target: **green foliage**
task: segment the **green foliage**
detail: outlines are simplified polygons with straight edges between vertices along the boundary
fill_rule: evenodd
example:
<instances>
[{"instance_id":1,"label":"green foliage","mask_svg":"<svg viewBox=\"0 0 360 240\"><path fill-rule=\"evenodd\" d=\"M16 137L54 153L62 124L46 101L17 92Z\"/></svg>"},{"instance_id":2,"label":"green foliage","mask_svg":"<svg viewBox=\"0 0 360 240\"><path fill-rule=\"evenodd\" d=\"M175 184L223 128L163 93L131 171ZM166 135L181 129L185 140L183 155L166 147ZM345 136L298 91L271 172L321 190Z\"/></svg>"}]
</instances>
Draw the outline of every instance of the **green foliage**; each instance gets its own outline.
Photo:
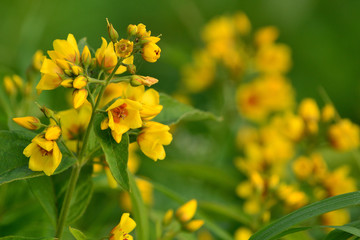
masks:
<instances>
[{"instance_id":1,"label":"green foliage","mask_svg":"<svg viewBox=\"0 0 360 240\"><path fill-rule=\"evenodd\" d=\"M27 179L27 182L31 191L38 200L48 216L49 216L50 220L54 227L56 226L57 218L57 211L56 202L55 191L53 183L52 178L48 176L41 176L39 177Z\"/></svg>"},{"instance_id":2,"label":"green foliage","mask_svg":"<svg viewBox=\"0 0 360 240\"><path fill-rule=\"evenodd\" d=\"M5 237L1 237L0 240L55 240L55 238L38 238L30 237L14 236L9 236Z\"/></svg>"},{"instance_id":3,"label":"green foliage","mask_svg":"<svg viewBox=\"0 0 360 240\"><path fill-rule=\"evenodd\" d=\"M69 228L69 229L71 233L75 238L77 240L85 240L87 239L84 233L83 234L80 230L70 227Z\"/></svg>"},{"instance_id":4,"label":"green foliage","mask_svg":"<svg viewBox=\"0 0 360 240\"><path fill-rule=\"evenodd\" d=\"M128 134L123 134L121 142L117 143L112 137L110 129L103 130L102 131L100 127L101 123L105 118L105 114L96 114L94 122L94 127L95 133L97 137L104 152L106 160L109 165L110 170L113 176L120 186L122 188L128 192L130 188L127 170L128 152L129 139Z\"/></svg>"},{"instance_id":5,"label":"green foliage","mask_svg":"<svg viewBox=\"0 0 360 240\"><path fill-rule=\"evenodd\" d=\"M208 119L215 120L219 121L220 119L211 113L202 111L194 108L194 107L181 103L168 95L161 92L160 97L160 104L163 105L163 109L160 114L155 117L154 121L162 123L168 125L175 124L183 120L199 121Z\"/></svg>"},{"instance_id":6,"label":"green foliage","mask_svg":"<svg viewBox=\"0 0 360 240\"><path fill-rule=\"evenodd\" d=\"M29 159L23 154L23 150L30 144L32 139L35 135L24 131L0 131L0 163L0 184L1 184L17 180L25 179L44 175L44 172L36 172L29 170L28 165ZM71 166L76 162L76 159L74 158L66 151L62 143L58 143L63 156L61 163L56 170L54 174L57 174L62 172Z\"/></svg>"},{"instance_id":7,"label":"green foliage","mask_svg":"<svg viewBox=\"0 0 360 240\"><path fill-rule=\"evenodd\" d=\"M340 195L322 200L306 206L291 213L281 218L254 234L249 240L260 240L277 239L273 237L275 237L280 234L287 230L291 227L303 221L322 214L339 209L348 207L358 205L360 204L360 191L354 192ZM348 228L343 228L342 231L350 229Z\"/></svg>"},{"instance_id":8,"label":"green foliage","mask_svg":"<svg viewBox=\"0 0 360 240\"><path fill-rule=\"evenodd\" d=\"M325 240L343 240L347 239L353 235L350 231L345 231L342 229L336 228L336 229L332 231L326 236ZM348 227L348 226L352 227L356 227L357 231L356 232L358 233L360 225L360 221L356 221L351 223L350 223L343 226L341 227ZM355 233L354 235L356 235Z\"/></svg>"}]
</instances>

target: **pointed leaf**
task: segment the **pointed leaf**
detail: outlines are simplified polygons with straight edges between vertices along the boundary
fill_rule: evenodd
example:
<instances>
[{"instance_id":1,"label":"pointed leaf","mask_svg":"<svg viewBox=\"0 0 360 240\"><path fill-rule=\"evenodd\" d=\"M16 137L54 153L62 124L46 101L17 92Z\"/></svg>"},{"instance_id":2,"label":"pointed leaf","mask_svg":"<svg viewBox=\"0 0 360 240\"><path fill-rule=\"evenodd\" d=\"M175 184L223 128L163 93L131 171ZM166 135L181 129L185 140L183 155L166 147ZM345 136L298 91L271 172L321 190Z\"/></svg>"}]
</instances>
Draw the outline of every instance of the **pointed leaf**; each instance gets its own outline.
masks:
<instances>
[{"instance_id":1,"label":"pointed leaf","mask_svg":"<svg viewBox=\"0 0 360 240\"><path fill-rule=\"evenodd\" d=\"M103 114L96 114L94 121L94 127L95 133L97 137L104 152L106 160L109 166L111 172L113 176L117 182L120 186L122 188L127 191L129 190L129 179L127 171L128 151L129 141L129 137L127 133L123 134L121 142L117 143L112 137L110 129L101 130L100 126L101 122L107 117Z\"/></svg>"},{"instance_id":2,"label":"pointed leaf","mask_svg":"<svg viewBox=\"0 0 360 240\"><path fill-rule=\"evenodd\" d=\"M77 240L85 240L87 239L84 233L83 234L80 230L70 227L69 225L69 229L71 233L75 238Z\"/></svg>"},{"instance_id":3,"label":"pointed leaf","mask_svg":"<svg viewBox=\"0 0 360 240\"><path fill-rule=\"evenodd\" d=\"M202 111L194 108L194 107L187 105L178 101L166 94L160 93L160 104L163 105L163 110L154 119L154 121L162 123L168 125L175 124L183 120L194 121L209 120L207 119L219 121L220 118L211 113Z\"/></svg>"},{"instance_id":4,"label":"pointed leaf","mask_svg":"<svg viewBox=\"0 0 360 240\"><path fill-rule=\"evenodd\" d=\"M51 177L45 176L35 178L27 179L27 182L31 191L38 200L48 216L54 227L56 227L57 217L56 201L53 183Z\"/></svg>"},{"instance_id":5,"label":"pointed leaf","mask_svg":"<svg viewBox=\"0 0 360 240\"><path fill-rule=\"evenodd\" d=\"M0 131L0 184L11 182L17 180L35 177L44 175L44 172L34 172L28 168L29 158L23 155L23 151L35 136L35 134L22 131ZM58 143L60 149L62 153L62 158L61 162L59 166L56 170L54 174L57 174L65 170L74 164L77 161L72 156L61 143Z\"/></svg>"}]
</instances>

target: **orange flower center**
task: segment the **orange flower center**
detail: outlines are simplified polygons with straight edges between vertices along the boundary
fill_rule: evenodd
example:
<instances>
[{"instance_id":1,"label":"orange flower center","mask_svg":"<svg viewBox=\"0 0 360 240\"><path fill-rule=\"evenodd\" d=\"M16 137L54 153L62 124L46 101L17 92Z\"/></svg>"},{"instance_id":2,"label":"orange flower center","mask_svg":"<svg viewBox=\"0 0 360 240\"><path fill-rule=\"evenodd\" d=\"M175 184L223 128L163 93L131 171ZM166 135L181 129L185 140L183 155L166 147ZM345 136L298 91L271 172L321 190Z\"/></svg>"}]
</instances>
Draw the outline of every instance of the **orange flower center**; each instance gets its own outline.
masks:
<instances>
[{"instance_id":1,"label":"orange flower center","mask_svg":"<svg viewBox=\"0 0 360 240\"><path fill-rule=\"evenodd\" d=\"M128 112L126 108L128 104L124 103L123 104L111 110L114 120L115 123L118 123L122 118L123 120L128 116Z\"/></svg>"}]
</instances>

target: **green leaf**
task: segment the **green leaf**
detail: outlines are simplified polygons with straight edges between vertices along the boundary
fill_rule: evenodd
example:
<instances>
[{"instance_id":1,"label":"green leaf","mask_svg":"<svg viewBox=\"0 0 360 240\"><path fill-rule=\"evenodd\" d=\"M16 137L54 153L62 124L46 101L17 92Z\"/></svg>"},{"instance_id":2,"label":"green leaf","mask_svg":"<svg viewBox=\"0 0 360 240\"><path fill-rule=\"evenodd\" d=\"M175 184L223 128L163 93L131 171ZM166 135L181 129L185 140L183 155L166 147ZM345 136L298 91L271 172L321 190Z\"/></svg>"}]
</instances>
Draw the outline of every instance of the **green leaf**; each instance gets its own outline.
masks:
<instances>
[{"instance_id":1,"label":"green leaf","mask_svg":"<svg viewBox=\"0 0 360 240\"><path fill-rule=\"evenodd\" d=\"M80 230L70 227L69 225L69 229L71 233L75 238L77 240L85 240L87 239L84 233L83 234Z\"/></svg>"},{"instance_id":2,"label":"green leaf","mask_svg":"<svg viewBox=\"0 0 360 240\"><path fill-rule=\"evenodd\" d=\"M347 231L343 231L343 229L336 228L336 229L332 231L326 236L325 240L343 240L347 239L353 235L353 234ZM360 221L356 221L352 222L341 227L345 227L349 226L352 227L356 227L357 230L360 226Z\"/></svg>"},{"instance_id":3,"label":"green leaf","mask_svg":"<svg viewBox=\"0 0 360 240\"><path fill-rule=\"evenodd\" d=\"M139 240L145 240L149 239L149 224L148 213L143 201L141 194L136 184L135 177L130 173L129 172L130 188L131 186L130 195L133 208L134 209L132 209L135 216L135 218L137 225L136 231Z\"/></svg>"},{"instance_id":4,"label":"green leaf","mask_svg":"<svg viewBox=\"0 0 360 240\"><path fill-rule=\"evenodd\" d=\"M74 195L71 201L70 207L69 214L67 218L67 223L69 224L75 221L81 217L84 213L87 207L90 202L93 192L92 169L93 169L91 165L87 165L82 168L79 178L77 182Z\"/></svg>"},{"instance_id":5,"label":"green leaf","mask_svg":"<svg viewBox=\"0 0 360 240\"><path fill-rule=\"evenodd\" d=\"M23 151L35 136L34 134L23 131L0 131L0 174L0 184L11 182L17 180L25 179L44 175L44 172L35 172L29 169L28 166L29 158L23 155ZM60 149L62 153L62 158L61 162L59 166L56 170L54 174L62 172L74 164L77 161L72 156L61 143L58 143Z\"/></svg>"},{"instance_id":6,"label":"green leaf","mask_svg":"<svg viewBox=\"0 0 360 240\"><path fill-rule=\"evenodd\" d=\"M162 123L168 125L175 124L183 120L196 121L207 120L209 119L219 121L220 118L211 113L202 111L194 108L194 107L181 103L168 95L161 92L160 97L160 104L163 105L163 109L160 114L155 117L154 121Z\"/></svg>"},{"instance_id":7,"label":"green leaf","mask_svg":"<svg viewBox=\"0 0 360 240\"><path fill-rule=\"evenodd\" d=\"M45 176L35 178L27 179L27 182L31 191L38 200L48 216L49 216L50 220L54 227L56 227L57 219L57 212L55 194L53 183L51 177Z\"/></svg>"},{"instance_id":8,"label":"green leaf","mask_svg":"<svg viewBox=\"0 0 360 240\"><path fill-rule=\"evenodd\" d=\"M104 152L106 160L109 166L111 172L113 176L117 182L123 190L129 191L130 187L129 186L129 179L127 171L128 154L129 138L128 134L126 133L122 135L122 139L120 143L117 143L112 137L110 129L101 130L100 125L103 119L107 117L103 114L95 114L94 125L95 133L99 140L101 146Z\"/></svg>"},{"instance_id":9,"label":"green leaf","mask_svg":"<svg viewBox=\"0 0 360 240\"><path fill-rule=\"evenodd\" d=\"M36 237L38 238L31 237L15 236L8 236L4 237L0 237L0 240L55 240L55 238L40 238Z\"/></svg>"},{"instance_id":10,"label":"green leaf","mask_svg":"<svg viewBox=\"0 0 360 240\"><path fill-rule=\"evenodd\" d=\"M291 227L301 222L316 216L332 211L339 209L348 207L358 205L360 204L360 191L355 192L344 194L329 198L323 200L306 206L291 213L285 216L270 224L253 235L249 240L266 240L271 239L275 236L287 230Z\"/></svg>"}]
</instances>

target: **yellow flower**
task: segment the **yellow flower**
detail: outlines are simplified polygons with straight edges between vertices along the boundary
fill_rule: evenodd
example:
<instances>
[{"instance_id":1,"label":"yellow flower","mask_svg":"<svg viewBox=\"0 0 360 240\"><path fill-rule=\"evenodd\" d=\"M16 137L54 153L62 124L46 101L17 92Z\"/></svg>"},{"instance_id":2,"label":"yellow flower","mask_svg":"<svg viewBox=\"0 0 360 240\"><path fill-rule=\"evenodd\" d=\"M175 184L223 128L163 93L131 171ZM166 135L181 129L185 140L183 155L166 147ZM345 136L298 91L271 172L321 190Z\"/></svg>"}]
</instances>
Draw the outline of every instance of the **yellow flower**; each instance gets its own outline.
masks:
<instances>
[{"instance_id":1,"label":"yellow flower","mask_svg":"<svg viewBox=\"0 0 360 240\"><path fill-rule=\"evenodd\" d=\"M350 219L350 215L347 209L339 209L339 210L333 211L326 213L321 216L322 223L323 225L334 226L341 226L346 224L349 223Z\"/></svg>"},{"instance_id":2,"label":"yellow flower","mask_svg":"<svg viewBox=\"0 0 360 240\"><path fill-rule=\"evenodd\" d=\"M77 109L82 106L85 102L87 98L88 94L88 91L85 89L76 89L73 93L73 105L75 109Z\"/></svg>"},{"instance_id":3,"label":"yellow flower","mask_svg":"<svg viewBox=\"0 0 360 240\"><path fill-rule=\"evenodd\" d=\"M34 69L39 70L40 70L43 62L46 57L44 55L42 50L37 50L33 56L32 61L32 65Z\"/></svg>"},{"instance_id":4,"label":"yellow flower","mask_svg":"<svg viewBox=\"0 0 360 240\"><path fill-rule=\"evenodd\" d=\"M251 230L247 228L243 227L242 227L238 229L237 229L235 233L235 240L248 240L251 236L253 234Z\"/></svg>"},{"instance_id":5,"label":"yellow flower","mask_svg":"<svg viewBox=\"0 0 360 240\"><path fill-rule=\"evenodd\" d=\"M251 30L251 24L246 14L242 12L239 12L235 14L233 18L234 24L235 27L238 32L242 35L247 35Z\"/></svg>"},{"instance_id":6,"label":"yellow flower","mask_svg":"<svg viewBox=\"0 0 360 240\"><path fill-rule=\"evenodd\" d=\"M112 136L117 143L121 143L120 142L122 138L122 134L126 132L130 129L134 129L142 127L142 121L140 115L140 111L142 107L141 103L127 99L118 99L111 105L105 110L108 112L108 118L104 120L101 124L101 129L103 130L109 128L111 129Z\"/></svg>"},{"instance_id":7,"label":"yellow flower","mask_svg":"<svg viewBox=\"0 0 360 240\"><path fill-rule=\"evenodd\" d=\"M169 132L170 128L166 125L160 123L154 122L147 122L138 136L137 141L139 145L142 152L147 156L155 161L164 159L166 155L163 145L169 145L172 140L172 136Z\"/></svg>"},{"instance_id":8,"label":"yellow flower","mask_svg":"<svg viewBox=\"0 0 360 240\"><path fill-rule=\"evenodd\" d=\"M350 120L346 119L342 119L337 123L331 126L330 127L328 131L328 135L331 145L336 149L340 151L345 151L353 149L358 147L359 145L359 129L358 125L354 124Z\"/></svg>"},{"instance_id":9,"label":"yellow flower","mask_svg":"<svg viewBox=\"0 0 360 240\"><path fill-rule=\"evenodd\" d=\"M192 199L184 204L178 208L175 214L177 219L179 219L182 223L187 222L193 218L196 212L197 206L197 201L194 199Z\"/></svg>"},{"instance_id":10,"label":"yellow flower","mask_svg":"<svg viewBox=\"0 0 360 240\"><path fill-rule=\"evenodd\" d=\"M81 55L81 61L84 66L87 67L90 65L92 60L91 59L91 54L89 49L87 45L85 45Z\"/></svg>"},{"instance_id":11,"label":"yellow flower","mask_svg":"<svg viewBox=\"0 0 360 240\"><path fill-rule=\"evenodd\" d=\"M142 56L145 61L150 62L152 63L157 61L160 57L161 50L157 44L153 42L149 42L145 44L144 45L142 49Z\"/></svg>"},{"instance_id":12,"label":"yellow flower","mask_svg":"<svg viewBox=\"0 0 360 240\"><path fill-rule=\"evenodd\" d=\"M87 84L87 79L86 77L81 75L81 76L76 77L73 82L72 84L74 88L79 89L80 89L84 88Z\"/></svg>"},{"instance_id":13,"label":"yellow flower","mask_svg":"<svg viewBox=\"0 0 360 240\"><path fill-rule=\"evenodd\" d=\"M48 51L48 53L52 60L59 59L63 59L70 62L74 64L79 64L80 62L80 55L77 43L75 38L72 34L68 34L67 40L58 39L54 40L53 45L54 51Z\"/></svg>"},{"instance_id":14,"label":"yellow flower","mask_svg":"<svg viewBox=\"0 0 360 240\"><path fill-rule=\"evenodd\" d=\"M170 224L173 218L174 212L172 209L169 209L165 214L163 218L163 222L162 220L164 226L166 226Z\"/></svg>"},{"instance_id":15,"label":"yellow flower","mask_svg":"<svg viewBox=\"0 0 360 240\"><path fill-rule=\"evenodd\" d=\"M149 87L157 83L158 81L158 79L152 77L146 76L132 75L132 77L130 83L134 87L142 85Z\"/></svg>"},{"instance_id":16,"label":"yellow flower","mask_svg":"<svg viewBox=\"0 0 360 240\"><path fill-rule=\"evenodd\" d=\"M323 107L322 112L322 121L324 122L328 122L330 121L335 117L336 111L333 105L331 104L327 104Z\"/></svg>"},{"instance_id":17,"label":"yellow flower","mask_svg":"<svg viewBox=\"0 0 360 240\"><path fill-rule=\"evenodd\" d=\"M320 119L320 111L316 103L313 99L308 98L303 100L302 100L299 106L299 114L304 120L306 125L306 129L310 134L314 134L318 132L318 122Z\"/></svg>"},{"instance_id":18,"label":"yellow flower","mask_svg":"<svg viewBox=\"0 0 360 240\"><path fill-rule=\"evenodd\" d=\"M14 83L10 76L5 76L4 79L4 83L5 91L6 91L8 95L12 96L12 95L16 94L17 89L16 88Z\"/></svg>"},{"instance_id":19,"label":"yellow flower","mask_svg":"<svg viewBox=\"0 0 360 240\"><path fill-rule=\"evenodd\" d=\"M269 27L264 27L258 30L255 34L255 42L258 46L262 47L261 46L273 44L278 37L279 36L279 32L277 28L273 26L267 26Z\"/></svg>"},{"instance_id":20,"label":"yellow flower","mask_svg":"<svg viewBox=\"0 0 360 240\"><path fill-rule=\"evenodd\" d=\"M13 118L13 121L19 125L27 129L31 130L35 130L39 129L40 125L40 120L38 118L31 116L26 116L28 117Z\"/></svg>"},{"instance_id":21,"label":"yellow flower","mask_svg":"<svg viewBox=\"0 0 360 240\"><path fill-rule=\"evenodd\" d=\"M146 26L144 24L140 23L139 25L138 23L136 30L137 28L137 36L141 38L145 37L149 37L151 35L151 31L146 31ZM134 27L131 27L131 30L134 30Z\"/></svg>"},{"instance_id":22,"label":"yellow flower","mask_svg":"<svg viewBox=\"0 0 360 240\"><path fill-rule=\"evenodd\" d=\"M63 79L63 76L65 79L65 74L62 68L58 66L55 62L49 59L45 58L41 67L40 71L42 74L42 76L39 82L36 87L37 90L51 90L57 88L61 83Z\"/></svg>"},{"instance_id":23,"label":"yellow flower","mask_svg":"<svg viewBox=\"0 0 360 240\"><path fill-rule=\"evenodd\" d=\"M61 130L59 126L55 125L53 126L51 126L46 129L45 134L45 139L50 141L51 140L56 140L60 137L61 133Z\"/></svg>"},{"instance_id":24,"label":"yellow flower","mask_svg":"<svg viewBox=\"0 0 360 240\"><path fill-rule=\"evenodd\" d=\"M349 176L349 172L350 170L348 166L343 166L339 168L338 168L333 172L326 175L323 180L323 184L327 190L329 196L334 196L350 192L354 192L357 188L355 179L354 179Z\"/></svg>"},{"instance_id":25,"label":"yellow flower","mask_svg":"<svg viewBox=\"0 0 360 240\"><path fill-rule=\"evenodd\" d=\"M129 234L136 226L136 222L131 218L129 213L123 213L120 221L118 225L114 228L112 230L110 233L110 237L109 240L131 240L134 238Z\"/></svg>"},{"instance_id":26,"label":"yellow flower","mask_svg":"<svg viewBox=\"0 0 360 240\"><path fill-rule=\"evenodd\" d=\"M119 42L115 43L115 47L116 55L119 57L125 58L130 56L133 50L133 42L130 41L126 39L121 39Z\"/></svg>"},{"instance_id":27,"label":"yellow flower","mask_svg":"<svg viewBox=\"0 0 360 240\"><path fill-rule=\"evenodd\" d=\"M45 135L37 135L32 141L24 150L23 153L26 157L30 157L29 164L29 169L36 171L44 171L45 174L49 176L52 175L61 162L62 155L58 146L56 142L49 140L45 139Z\"/></svg>"},{"instance_id":28,"label":"yellow flower","mask_svg":"<svg viewBox=\"0 0 360 240\"><path fill-rule=\"evenodd\" d=\"M272 45L267 45L260 48L257 52L255 59L255 64L259 71L267 73L284 73L288 72L291 66L291 52L289 47L283 44L270 44Z\"/></svg>"},{"instance_id":29,"label":"yellow flower","mask_svg":"<svg viewBox=\"0 0 360 240\"><path fill-rule=\"evenodd\" d=\"M193 220L189 222L184 225L184 229L189 232L194 232L201 228L203 226L204 222L203 220L195 219L197 220Z\"/></svg>"},{"instance_id":30,"label":"yellow flower","mask_svg":"<svg viewBox=\"0 0 360 240\"><path fill-rule=\"evenodd\" d=\"M298 178L304 180L309 177L312 173L313 169L313 165L312 161L309 158L302 156L298 158L297 158L293 164L292 167L295 174Z\"/></svg>"}]
</instances>

